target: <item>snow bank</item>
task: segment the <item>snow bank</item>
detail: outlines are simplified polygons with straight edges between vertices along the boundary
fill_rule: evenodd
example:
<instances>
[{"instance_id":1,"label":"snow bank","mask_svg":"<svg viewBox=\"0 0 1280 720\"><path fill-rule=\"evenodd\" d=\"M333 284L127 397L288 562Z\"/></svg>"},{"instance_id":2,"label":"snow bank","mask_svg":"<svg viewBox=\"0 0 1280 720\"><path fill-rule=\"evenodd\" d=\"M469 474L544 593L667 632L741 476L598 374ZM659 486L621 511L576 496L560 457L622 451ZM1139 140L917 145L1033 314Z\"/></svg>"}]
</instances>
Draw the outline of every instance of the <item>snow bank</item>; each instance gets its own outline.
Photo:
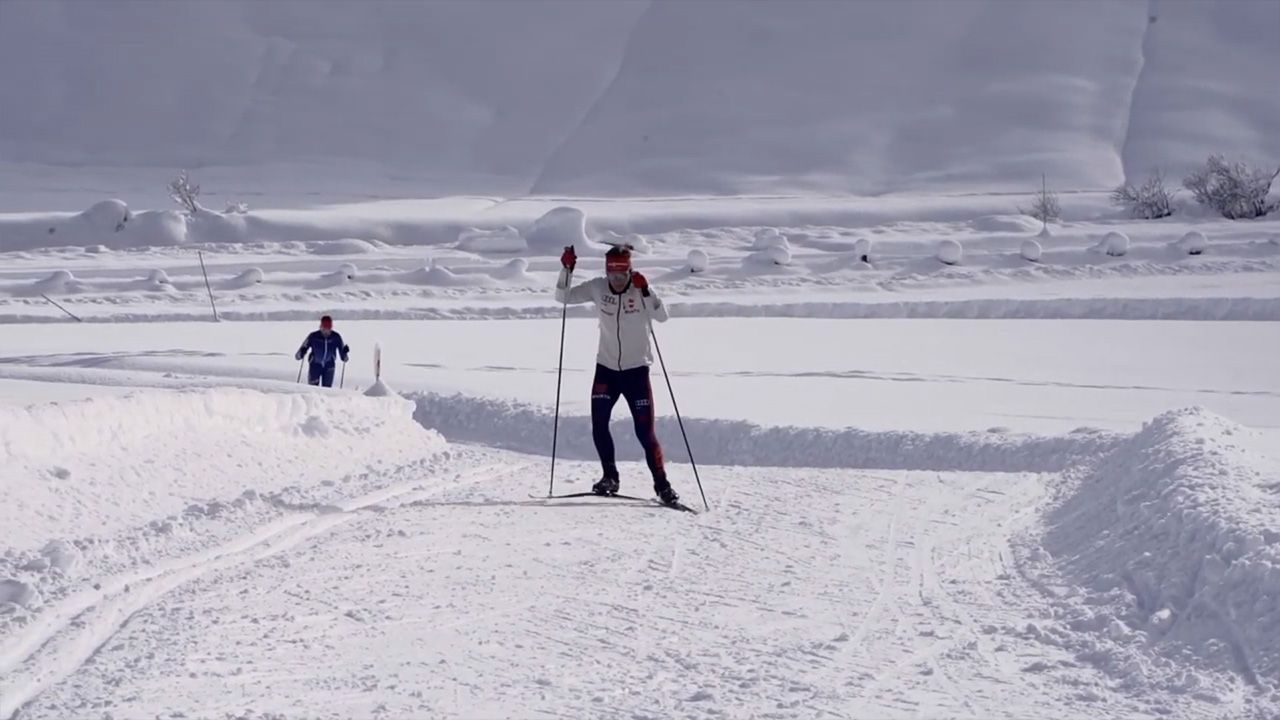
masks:
<instances>
[{"instance_id":1,"label":"snow bank","mask_svg":"<svg viewBox=\"0 0 1280 720\"><path fill-rule=\"evenodd\" d=\"M312 254L321 255L350 255L376 253L380 247L366 240L355 238L343 238L336 240L310 243L308 249Z\"/></svg>"},{"instance_id":2,"label":"snow bank","mask_svg":"<svg viewBox=\"0 0 1280 720\"><path fill-rule=\"evenodd\" d=\"M530 250L540 254L559 254L567 246L574 245L579 254L590 245L585 228L586 219L583 211L574 207L562 206L550 210L536 220L527 234L526 241Z\"/></svg>"},{"instance_id":3,"label":"snow bank","mask_svg":"<svg viewBox=\"0 0 1280 720\"><path fill-rule=\"evenodd\" d=\"M529 249L528 244L515 228L510 226L505 226L495 230L489 230L470 228L460 232L456 246L459 250L481 254L488 253L497 253L502 254L523 252Z\"/></svg>"},{"instance_id":4,"label":"snow bank","mask_svg":"<svg viewBox=\"0 0 1280 720\"><path fill-rule=\"evenodd\" d=\"M411 419L412 404L335 393L307 392L284 394L225 388L181 391L147 390L121 396L22 407L0 406L0 486L7 488L0 512L3 545L13 548L36 548L50 540L109 535L184 511L194 503L231 499L248 489L263 494L288 485L340 480L347 471L363 463L424 454L424 448L445 445L436 433L426 433Z\"/></svg>"},{"instance_id":5,"label":"snow bank","mask_svg":"<svg viewBox=\"0 0 1280 720\"><path fill-rule=\"evenodd\" d=\"M796 302L708 301L699 302L667 301L672 317L775 317L849 319L915 318L922 319L1088 319L1280 321L1280 298L1250 297L1171 297L1005 298L958 300ZM561 305L532 303L517 305L499 303L387 307L384 300L375 300L365 307L351 303L342 309L348 320L452 320L561 318ZM208 319L208 299L193 295L186 305L169 304L152 309L123 309L117 302L86 299L63 303L86 323L185 321ZM254 321L313 320L320 305L311 309L285 306L259 309L242 309L218 304L219 317L229 321ZM54 307L19 305L9 310L0 302L0 324L68 322L68 318ZM424 268L407 275L405 281L427 286L484 286L483 276L455 274L446 270ZM591 318L589 308L569 306L568 317ZM501 269L494 275L511 274Z\"/></svg>"},{"instance_id":6,"label":"snow bank","mask_svg":"<svg viewBox=\"0 0 1280 720\"><path fill-rule=\"evenodd\" d=\"M1207 239L1203 232L1196 230L1187 232L1172 244L1173 247L1189 255L1200 255L1207 249L1208 243Z\"/></svg>"},{"instance_id":7,"label":"snow bank","mask_svg":"<svg viewBox=\"0 0 1280 720\"><path fill-rule=\"evenodd\" d=\"M1161 683L1174 692L1198 691L1201 679L1196 672L1161 673L1159 667L1143 670L1127 665L1136 650L1150 646L1181 667L1238 673L1249 683L1280 684L1280 507L1276 507L1280 464L1258 452L1268 444L1253 431L1199 408L1164 413L1077 476L1064 499L1046 515L1042 549L1030 551L1030 569L1046 586L1066 583L1080 590L1062 595L1066 629L1085 634L1090 659L1136 683Z\"/></svg>"},{"instance_id":8,"label":"snow bank","mask_svg":"<svg viewBox=\"0 0 1280 720\"><path fill-rule=\"evenodd\" d=\"M768 428L741 421L695 418L683 419L698 464L793 467L864 468L943 471L1056 472L1082 457L1107 451L1119 442L1117 435L1085 431L1061 437L1042 437L993 433L930 433L786 427ZM458 394L410 393L405 396L416 402L415 418L425 427L439 432L451 441L472 442L533 454L550 454L554 416L547 409L520 403ZM557 452L574 459L596 459L589 417L561 414ZM658 436L668 461L688 462L688 454L675 417L659 418ZM619 417L613 424L619 460L644 461L637 443L622 440L635 434L630 417Z\"/></svg>"}]
</instances>

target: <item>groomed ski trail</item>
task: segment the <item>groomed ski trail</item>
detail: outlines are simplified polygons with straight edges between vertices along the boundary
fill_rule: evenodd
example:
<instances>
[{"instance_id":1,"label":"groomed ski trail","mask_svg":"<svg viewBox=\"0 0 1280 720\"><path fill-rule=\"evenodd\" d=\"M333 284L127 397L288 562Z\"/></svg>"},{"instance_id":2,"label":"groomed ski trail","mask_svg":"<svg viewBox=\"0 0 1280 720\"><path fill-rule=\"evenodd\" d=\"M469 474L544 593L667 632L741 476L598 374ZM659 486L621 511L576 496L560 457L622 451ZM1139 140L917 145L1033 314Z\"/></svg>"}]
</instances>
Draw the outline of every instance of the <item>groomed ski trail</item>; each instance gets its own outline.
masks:
<instances>
[{"instance_id":1,"label":"groomed ski trail","mask_svg":"<svg viewBox=\"0 0 1280 720\"><path fill-rule=\"evenodd\" d=\"M714 511L695 516L648 504L594 499L548 501L527 498L544 483L544 461L527 470L477 475L426 496L405 495L389 510L311 517L308 528L225 562L208 563L165 594L140 603L89 664L66 665L23 710L22 720L38 720L99 709L127 717L177 713L214 719L251 713L314 717L858 717L1064 718L1129 716L1144 711L1062 650L1026 637L1023 630L1043 609L1034 591L1004 563L1010 536L1029 522L1045 492L1045 477L1034 475L700 467ZM598 467L591 463L566 463L566 492L585 489ZM623 464L624 479L645 477L643 466ZM489 458L528 464L526 455L494 453Z\"/></svg>"},{"instance_id":2,"label":"groomed ski trail","mask_svg":"<svg viewBox=\"0 0 1280 720\"><path fill-rule=\"evenodd\" d=\"M168 560L101 580L44 610L32 624L0 646L0 720L28 716L20 710L45 690L77 672L107 644L130 620L167 594L205 575L251 563L284 551L354 519L359 512L383 510L425 498L455 486L516 474L528 467L492 464L431 476L421 475L429 462L401 467L394 484L355 498L317 506L314 511L292 513L230 541L188 556Z\"/></svg>"}]
</instances>

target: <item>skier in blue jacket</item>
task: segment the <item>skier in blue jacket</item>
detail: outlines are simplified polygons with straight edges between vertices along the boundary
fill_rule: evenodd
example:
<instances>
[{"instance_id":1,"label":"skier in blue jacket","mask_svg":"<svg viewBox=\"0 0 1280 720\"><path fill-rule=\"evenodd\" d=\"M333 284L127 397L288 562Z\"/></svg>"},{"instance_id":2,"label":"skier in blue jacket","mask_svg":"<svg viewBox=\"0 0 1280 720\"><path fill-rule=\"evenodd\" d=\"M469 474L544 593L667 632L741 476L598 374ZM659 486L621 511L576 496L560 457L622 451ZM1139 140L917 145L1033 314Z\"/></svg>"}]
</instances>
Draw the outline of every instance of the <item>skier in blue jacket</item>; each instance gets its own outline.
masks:
<instances>
[{"instance_id":1,"label":"skier in blue jacket","mask_svg":"<svg viewBox=\"0 0 1280 720\"><path fill-rule=\"evenodd\" d=\"M311 385L322 385L326 387L332 387L336 364L336 360L340 358L345 364L349 358L349 346L345 344L340 334L332 330L333 322L331 316L326 315L321 318L320 329L309 334L295 355L295 359L301 361L309 348L311 354L307 381Z\"/></svg>"}]
</instances>

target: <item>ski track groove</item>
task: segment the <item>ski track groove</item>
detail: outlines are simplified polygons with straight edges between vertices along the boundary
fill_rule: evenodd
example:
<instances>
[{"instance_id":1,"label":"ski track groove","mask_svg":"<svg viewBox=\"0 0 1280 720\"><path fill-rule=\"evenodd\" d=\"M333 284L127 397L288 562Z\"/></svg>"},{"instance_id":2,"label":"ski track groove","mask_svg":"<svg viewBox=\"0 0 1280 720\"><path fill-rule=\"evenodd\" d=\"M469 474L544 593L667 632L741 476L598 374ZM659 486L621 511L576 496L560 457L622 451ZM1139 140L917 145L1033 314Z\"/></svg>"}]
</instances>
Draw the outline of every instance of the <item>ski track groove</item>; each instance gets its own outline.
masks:
<instances>
[{"instance_id":1,"label":"ski track groove","mask_svg":"<svg viewBox=\"0 0 1280 720\"><path fill-rule=\"evenodd\" d=\"M180 558L176 558L106 579L59 602L15 638L8 641L0 654L0 671L5 677L0 703L0 720L10 720L48 688L76 673L137 614L164 595L210 571L222 570L282 552L355 517L359 512L405 496L426 497L494 475L514 474L521 469L497 463L397 484L334 504L334 508L288 515L226 543ZM433 488L423 488L428 484L452 476L453 482ZM26 674L14 673L27 664L32 666Z\"/></svg>"},{"instance_id":2,"label":"ski track groove","mask_svg":"<svg viewBox=\"0 0 1280 720\"><path fill-rule=\"evenodd\" d=\"M31 709L33 717L59 717L127 684L121 711L150 716L152 709L186 709L208 685L223 689L216 708L200 706L201 714L289 711L282 697L301 697L333 716L368 716L374 704L388 703L387 716L679 717L703 720L745 716L785 720L816 717L1026 717L1038 699L1053 699L1042 718L1073 709L1094 717L1123 715L1113 697L1071 707L1061 675L1026 673L1025 663L1064 656L1010 633L1039 609L1019 606L1021 583L1010 592L999 558L1047 490L1033 474L962 473L946 478L911 472L880 476L844 471L777 471L788 479L762 483L772 470L728 487L711 514L604 510L611 505L516 503L485 498L508 495L511 483L454 483L431 493L459 489L455 496L415 504L410 490L330 534L350 512L314 517L334 522L266 562L211 565L173 601L141 604L135 612L145 613L92 670L87 668ZM717 474L740 476L740 468L708 468L711 483ZM282 551L258 546L254 560Z\"/></svg>"}]
</instances>

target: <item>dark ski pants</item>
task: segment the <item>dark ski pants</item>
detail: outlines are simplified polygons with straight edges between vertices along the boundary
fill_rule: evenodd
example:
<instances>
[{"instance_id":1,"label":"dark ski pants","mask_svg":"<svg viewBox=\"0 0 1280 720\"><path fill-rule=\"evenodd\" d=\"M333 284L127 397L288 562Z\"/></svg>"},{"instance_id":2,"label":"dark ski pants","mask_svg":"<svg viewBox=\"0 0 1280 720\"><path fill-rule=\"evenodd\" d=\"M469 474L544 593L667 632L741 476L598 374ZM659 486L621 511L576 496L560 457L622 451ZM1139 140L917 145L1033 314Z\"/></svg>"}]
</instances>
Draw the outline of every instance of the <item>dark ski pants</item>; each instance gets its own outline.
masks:
<instances>
[{"instance_id":1,"label":"dark ski pants","mask_svg":"<svg viewBox=\"0 0 1280 720\"><path fill-rule=\"evenodd\" d=\"M646 461L654 479L655 490L660 491L669 485L665 472L662 450L657 438L655 419L653 412L653 395L648 366L618 371L597 364L593 383L591 409L593 439L606 477L618 478L615 456L615 449L609 426L613 409L619 397L625 398L634 421L636 435L644 450Z\"/></svg>"},{"instance_id":2,"label":"dark ski pants","mask_svg":"<svg viewBox=\"0 0 1280 720\"><path fill-rule=\"evenodd\" d=\"M319 363L312 363L309 365L308 378L309 385L322 385L325 387L332 387L335 373L336 365L323 365Z\"/></svg>"}]
</instances>

